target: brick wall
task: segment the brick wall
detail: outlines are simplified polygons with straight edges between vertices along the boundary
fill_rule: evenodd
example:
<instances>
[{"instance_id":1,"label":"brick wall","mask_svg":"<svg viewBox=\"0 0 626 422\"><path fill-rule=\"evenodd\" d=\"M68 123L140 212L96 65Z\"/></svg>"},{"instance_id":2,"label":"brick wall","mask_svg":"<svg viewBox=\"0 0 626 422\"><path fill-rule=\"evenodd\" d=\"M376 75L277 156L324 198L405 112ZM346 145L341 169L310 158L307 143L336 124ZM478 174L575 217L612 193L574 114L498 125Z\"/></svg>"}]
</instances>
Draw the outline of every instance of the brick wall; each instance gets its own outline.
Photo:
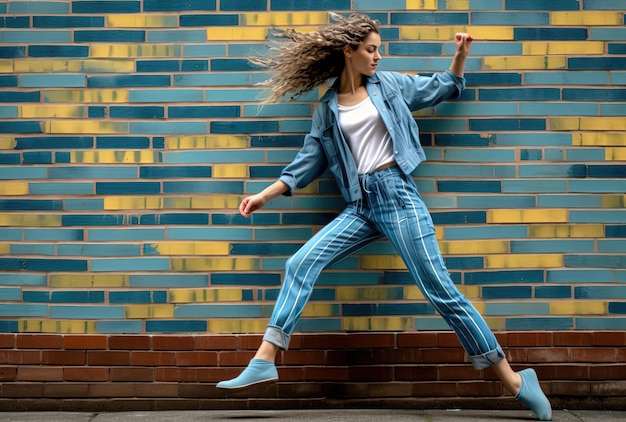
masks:
<instances>
[{"instance_id":1,"label":"brick wall","mask_svg":"<svg viewBox=\"0 0 626 422\"><path fill-rule=\"evenodd\" d=\"M424 300L387 242L379 242L323 274L298 328L295 349L281 356L281 384L253 393L254 399L221 396L212 384L239 371L257 346L279 288L284 260L343 206L334 184L326 175L295 197L278 198L247 221L235 212L241 198L270 184L298 150L320 92L314 91L294 103L257 107L262 92L256 84L268 75L246 62L249 55L267 51L265 41L271 26L309 30L329 20L326 11L363 11L382 22L383 69L426 74L447 69L454 51L453 33L466 30L476 38L467 66L468 87L460 100L416 113L428 159L414 174L432 214L451 275L497 333L514 365L536 365L552 399L588 405L623 406L626 314L626 181L626 32L623 0L386 0L290 1L286 0L62 1L0 1L0 333L1 407L79 407L84 403L123 407L322 405L352 400L416 406L433 396L463 401L482 395L480 405L507 405L492 374L472 371L448 329Z\"/></svg>"}]
</instances>

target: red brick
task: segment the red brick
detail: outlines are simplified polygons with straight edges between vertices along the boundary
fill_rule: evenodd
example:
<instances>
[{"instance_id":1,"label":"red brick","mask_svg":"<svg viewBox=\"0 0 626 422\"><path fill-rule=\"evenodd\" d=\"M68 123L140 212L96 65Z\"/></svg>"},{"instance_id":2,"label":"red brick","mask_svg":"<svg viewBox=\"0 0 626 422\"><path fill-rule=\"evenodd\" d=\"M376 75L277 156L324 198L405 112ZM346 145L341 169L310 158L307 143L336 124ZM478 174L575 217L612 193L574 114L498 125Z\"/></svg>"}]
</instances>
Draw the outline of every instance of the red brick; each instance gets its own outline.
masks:
<instances>
[{"instance_id":1,"label":"red brick","mask_svg":"<svg viewBox=\"0 0 626 422\"><path fill-rule=\"evenodd\" d=\"M232 366L243 367L247 366L251 359L254 357L255 353L254 351L239 352L237 351L226 351L218 353L218 362L219 366Z\"/></svg>"},{"instance_id":2,"label":"red brick","mask_svg":"<svg viewBox=\"0 0 626 422\"><path fill-rule=\"evenodd\" d=\"M36 398L44 396L44 383L30 382L23 383L15 382L13 383L3 383L1 390L1 396L4 398L19 398L23 397L28 398Z\"/></svg>"},{"instance_id":3,"label":"red brick","mask_svg":"<svg viewBox=\"0 0 626 422\"><path fill-rule=\"evenodd\" d=\"M325 385L318 383L287 383L281 382L276 385L278 393L278 397L302 398L321 397L325 397Z\"/></svg>"},{"instance_id":4,"label":"red brick","mask_svg":"<svg viewBox=\"0 0 626 422\"><path fill-rule=\"evenodd\" d=\"M535 362L569 362L569 350L566 348L529 348L527 351L528 362L534 363Z\"/></svg>"},{"instance_id":5,"label":"red brick","mask_svg":"<svg viewBox=\"0 0 626 422\"><path fill-rule=\"evenodd\" d=\"M233 335L232 336L216 335L205 335L201 336L194 336L194 350L214 350L218 351L225 350L235 350L237 347L237 337Z\"/></svg>"},{"instance_id":6,"label":"red brick","mask_svg":"<svg viewBox=\"0 0 626 422\"><path fill-rule=\"evenodd\" d=\"M416 348L437 347L437 333L429 332L431 333L397 333L397 348Z\"/></svg>"},{"instance_id":7,"label":"red brick","mask_svg":"<svg viewBox=\"0 0 626 422\"><path fill-rule=\"evenodd\" d=\"M496 332L494 334L499 344L503 347L507 347L508 345L508 333L504 332Z\"/></svg>"},{"instance_id":8,"label":"red brick","mask_svg":"<svg viewBox=\"0 0 626 422\"><path fill-rule=\"evenodd\" d=\"M251 350L255 351L261 346L263 335L239 335L237 338L237 349L242 350Z\"/></svg>"},{"instance_id":9,"label":"red brick","mask_svg":"<svg viewBox=\"0 0 626 422\"><path fill-rule=\"evenodd\" d=\"M0 350L0 365L6 365L4 364L15 365L41 364L42 355L40 351L20 350Z\"/></svg>"},{"instance_id":10,"label":"red brick","mask_svg":"<svg viewBox=\"0 0 626 422\"><path fill-rule=\"evenodd\" d=\"M335 365L333 366L342 365L348 365L348 352L345 350L328 350L326 353L326 361L327 365Z\"/></svg>"},{"instance_id":11,"label":"red brick","mask_svg":"<svg viewBox=\"0 0 626 422\"><path fill-rule=\"evenodd\" d=\"M395 365L394 370L394 379L397 381L415 381L419 382L424 381L433 381L438 380L437 367L433 366L407 366L409 367Z\"/></svg>"},{"instance_id":12,"label":"red brick","mask_svg":"<svg viewBox=\"0 0 626 422\"><path fill-rule=\"evenodd\" d=\"M464 365L442 365L438 367L438 375L440 380L475 380L483 378L483 374L479 371L475 370L472 366Z\"/></svg>"},{"instance_id":13,"label":"red brick","mask_svg":"<svg viewBox=\"0 0 626 422\"><path fill-rule=\"evenodd\" d=\"M148 367L111 367L110 370L110 377L111 381L126 382L149 382L154 381L154 368Z\"/></svg>"},{"instance_id":14,"label":"red brick","mask_svg":"<svg viewBox=\"0 0 626 422\"><path fill-rule=\"evenodd\" d=\"M200 367L209 366L217 366L218 352L196 352L194 351L190 352L184 351L186 352L176 352L176 362L177 366L196 366Z\"/></svg>"},{"instance_id":15,"label":"red brick","mask_svg":"<svg viewBox=\"0 0 626 422\"><path fill-rule=\"evenodd\" d=\"M193 368L178 368L164 367L160 367L155 369L155 381L183 382L196 382L198 379L198 373L197 369Z\"/></svg>"},{"instance_id":16,"label":"red brick","mask_svg":"<svg viewBox=\"0 0 626 422\"><path fill-rule=\"evenodd\" d=\"M176 362L176 356L174 352L136 351L131 353L131 365L142 366L175 366Z\"/></svg>"},{"instance_id":17,"label":"red brick","mask_svg":"<svg viewBox=\"0 0 626 422\"><path fill-rule=\"evenodd\" d=\"M348 340L348 335L344 334L314 334L310 335L301 335L301 349L335 349L344 350L347 348Z\"/></svg>"},{"instance_id":18,"label":"red brick","mask_svg":"<svg viewBox=\"0 0 626 422\"><path fill-rule=\"evenodd\" d=\"M395 347L395 336L390 333L356 333L348 335L347 346L349 348L376 348Z\"/></svg>"},{"instance_id":19,"label":"red brick","mask_svg":"<svg viewBox=\"0 0 626 422\"><path fill-rule=\"evenodd\" d=\"M15 339L15 335L11 334L0 334L0 348L14 348L16 343Z\"/></svg>"},{"instance_id":20,"label":"red brick","mask_svg":"<svg viewBox=\"0 0 626 422\"><path fill-rule=\"evenodd\" d=\"M456 382L420 382L413 384L412 392L412 396L421 397L451 397L456 396Z\"/></svg>"},{"instance_id":21,"label":"red brick","mask_svg":"<svg viewBox=\"0 0 626 422\"><path fill-rule=\"evenodd\" d=\"M304 367L278 367L279 381L297 381L299 382L304 380Z\"/></svg>"},{"instance_id":22,"label":"red brick","mask_svg":"<svg viewBox=\"0 0 626 422\"><path fill-rule=\"evenodd\" d=\"M590 388L590 394L594 396L604 397L611 396L616 396L621 397L626 396L626 381L620 380L622 381L598 382L592 382Z\"/></svg>"},{"instance_id":23,"label":"red brick","mask_svg":"<svg viewBox=\"0 0 626 422\"><path fill-rule=\"evenodd\" d=\"M42 363L45 365L85 365L86 361L86 351L68 351L44 350L42 353Z\"/></svg>"},{"instance_id":24,"label":"red brick","mask_svg":"<svg viewBox=\"0 0 626 422\"><path fill-rule=\"evenodd\" d=\"M590 370L590 378L596 380L626 380L626 365L622 364L609 364L607 365L596 365L588 366Z\"/></svg>"},{"instance_id":25,"label":"red brick","mask_svg":"<svg viewBox=\"0 0 626 422\"><path fill-rule=\"evenodd\" d=\"M345 367L304 367L304 380L309 381L345 381L349 380L349 369Z\"/></svg>"},{"instance_id":26,"label":"red brick","mask_svg":"<svg viewBox=\"0 0 626 422\"><path fill-rule=\"evenodd\" d=\"M617 350L614 348L603 348L596 347L592 348L574 348L570 349L571 357L571 362L616 362L617 356Z\"/></svg>"},{"instance_id":27,"label":"red brick","mask_svg":"<svg viewBox=\"0 0 626 422\"><path fill-rule=\"evenodd\" d=\"M421 356L422 362L429 363L460 363L465 362L465 352L461 349L451 349L427 349L421 350Z\"/></svg>"},{"instance_id":28,"label":"red brick","mask_svg":"<svg viewBox=\"0 0 626 422\"><path fill-rule=\"evenodd\" d=\"M0 381L13 381L15 380L17 376L17 372L18 368L14 366L2 366L4 367L0 367Z\"/></svg>"},{"instance_id":29,"label":"red brick","mask_svg":"<svg viewBox=\"0 0 626 422\"><path fill-rule=\"evenodd\" d=\"M527 349L523 348L509 348L505 350L505 354L507 355L507 359L511 362L517 362L524 363L528 361L527 353Z\"/></svg>"},{"instance_id":30,"label":"red brick","mask_svg":"<svg viewBox=\"0 0 626 422\"><path fill-rule=\"evenodd\" d=\"M437 340L439 347L449 347L458 348L462 347L460 342L457 337L455 333L451 332L442 332L438 333Z\"/></svg>"},{"instance_id":31,"label":"red brick","mask_svg":"<svg viewBox=\"0 0 626 422\"><path fill-rule=\"evenodd\" d=\"M221 368L199 368L197 371L198 381L208 383L216 383L220 381L231 379L237 377L241 372L243 368ZM280 375L280 369L279 372Z\"/></svg>"},{"instance_id":32,"label":"red brick","mask_svg":"<svg viewBox=\"0 0 626 422\"><path fill-rule=\"evenodd\" d=\"M194 350L194 340L192 336L152 336L152 346L153 350L158 351L171 351L190 350Z\"/></svg>"},{"instance_id":33,"label":"red brick","mask_svg":"<svg viewBox=\"0 0 626 422\"><path fill-rule=\"evenodd\" d=\"M412 348L403 348L401 349L374 349L372 359L373 363L392 363L396 364L417 363L421 363L421 353L420 349Z\"/></svg>"},{"instance_id":34,"label":"red brick","mask_svg":"<svg viewBox=\"0 0 626 422\"><path fill-rule=\"evenodd\" d=\"M17 375L17 380L22 381L63 381L63 367L52 367L30 366L22 366L18 368Z\"/></svg>"},{"instance_id":35,"label":"red brick","mask_svg":"<svg viewBox=\"0 0 626 422\"><path fill-rule=\"evenodd\" d=\"M125 366L130 364L130 360L131 352L127 351L93 351L91 350L87 352L87 361L89 365L98 365L121 366Z\"/></svg>"},{"instance_id":36,"label":"red brick","mask_svg":"<svg viewBox=\"0 0 626 422\"><path fill-rule=\"evenodd\" d=\"M585 364L581 365L566 365L555 365L554 370L554 379L561 380L588 380L590 377L590 366Z\"/></svg>"},{"instance_id":37,"label":"red brick","mask_svg":"<svg viewBox=\"0 0 626 422\"><path fill-rule=\"evenodd\" d=\"M45 383L44 390L45 397L66 398L86 398L91 396L90 384L86 383L72 383L65 382L61 383Z\"/></svg>"},{"instance_id":38,"label":"red brick","mask_svg":"<svg viewBox=\"0 0 626 422\"><path fill-rule=\"evenodd\" d=\"M151 337L143 335L113 335L109 337L109 349L114 350L151 350Z\"/></svg>"},{"instance_id":39,"label":"red brick","mask_svg":"<svg viewBox=\"0 0 626 422\"><path fill-rule=\"evenodd\" d=\"M134 390L136 397L153 397L174 398L178 398L178 383L158 383L134 383Z\"/></svg>"},{"instance_id":40,"label":"red brick","mask_svg":"<svg viewBox=\"0 0 626 422\"><path fill-rule=\"evenodd\" d=\"M103 350L107 348L107 336L89 334L91 335L66 335L64 338L64 345L66 350L77 349L98 349Z\"/></svg>"},{"instance_id":41,"label":"red brick","mask_svg":"<svg viewBox=\"0 0 626 422\"><path fill-rule=\"evenodd\" d=\"M553 395L578 396L588 397L590 394L590 383L586 381L552 381L550 388L550 394Z\"/></svg>"},{"instance_id":42,"label":"red brick","mask_svg":"<svg viewBox=\"0 0 626 422\"><path fill-rule=\"evenodd\" d=\"M474 382L457 382L457 392L458 396L465 397L470 397L501 396L503 393L502 384L498 382L478 381Z\"/></svg>"},{"instance_id":43,"label":"red brick","mask_svg":"<svg viewBox=\"0 0 626 422\"><path fill-rule=\"evenodd\" d=\"M592 346L609 346L626 347L626 331L612 331L610 332L594 332L593 337Z\"/></svg>"},{"instance_id":44,"label":"red brick","mask_svg":"<svg viewBox=\"0 0 626 422\"><path fill-rule=\"evenodd\" d=\"M84 381L88 382L107 381L109 380L109 368L105 367L70 367L64 369L64 376L66 381Z\"/></svg>"},{"instance_id":45,"label":"red brick","mask_svg":"<svg viewBox=\"0 0 626 422\"><path fill-rule=\"evenodd\" d=\"M89 386L89 398L99 398L103 397L110 398L119 398L134 397L136 396L134 383L125 383L120 382L116 383L94 383Z\"/></svg>"},{"instance_id":46,"label":"red brick","mask_svg":"<svg viewBox=\"0 0 626 422\"><path fill-rule=\"evenodd\" d=\"M361 367L357 366L349 366L349 381L392 381L394 375L393 366L365 366Z\"/></svg>"},{"instance_id":47,"label":"red brick","mask_svg":"<svg viewBox=\"0 0 626 422\"><path fill-rule=\"evenodd\" d=\"M347 351L347 360L348 364L353 365L360 365L369 364L373 363L373 349L351 349ZM378 350L390 350L388 349L375 349Z\"/></svg>"},{"instance_id":48,"label":"red brick","mask_svg":"<svg viewBox=\"0 0 626 422\"><path fill-rule=\"evenodd\" d=\"M326 355L324 351L318 350L291 350L283 354L282 365L322 365L326 364Z\"/></svg>"},{"instance_id":49,"label":"red brick","mask_svg":"<svg viewBox=\"0 0 626 422\"><path fill-rule=\"evenodd\" d=\"M593 338L592 333L586 332L569 332L565 331L563 332L554 332L553 334L554 346L591 346Z\"/></svg>"},{"instance_id":50,"label":"red brick","mask_svg":"<svg viewBox=\"0 0 626 422\"><path fill-rule=\"evenodd\" d=\"M509 332L507 337L508 339L508 347L533 347L552 346L552 333L548 332Z\"/></svg>"},{"instance_id":51,"label":"red brick","mask_svg":"<svg viewBox=\"0 0 626 422\"><path fill-rule=\"evenodd\" d=\"M16 348L21 349L63 349L63 336L59 335L37 334L17 334Z\"/></svg>"},{"instance_id":52,"label":"red brick","mask_svg":"<svg viewBox=\"0 0 626 422\"><path fill-rule=\"evenodd\" d=\"M412 383L374 383L369 385L369 395L372 397L412 397L413 387Z\"/></svg>"}]
</instances>

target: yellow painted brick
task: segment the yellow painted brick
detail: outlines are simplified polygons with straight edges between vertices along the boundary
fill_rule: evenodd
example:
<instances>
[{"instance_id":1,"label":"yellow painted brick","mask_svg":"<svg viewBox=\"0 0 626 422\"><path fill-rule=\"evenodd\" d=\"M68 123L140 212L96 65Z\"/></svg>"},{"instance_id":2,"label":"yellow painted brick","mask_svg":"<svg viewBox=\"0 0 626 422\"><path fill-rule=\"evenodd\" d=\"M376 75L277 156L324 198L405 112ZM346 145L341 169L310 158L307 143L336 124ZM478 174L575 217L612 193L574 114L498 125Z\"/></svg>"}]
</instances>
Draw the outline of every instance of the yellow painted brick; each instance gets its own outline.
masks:
<instances>
[{"instance_id":1,"label":"yellow painted brick","mask_svg":"<svg viewBox=\"0 0 626 422\"><path fill-rule=\"evenodd\" d=\"M22 195L27 195L29 192L29 186L28 182L18 181L3 181L0 184L0 195L7 195L11 196Z\"/></svg>"},{"instance_id":2,"label":"yellow painted brick","mask_svg":"<svg viewBox=\"0 0 626 422\"><path fill-rule=\"evenodd\" d=\"M125 103L129 101L129 91L121 89L110 89L92 90L77 89L73 90L54 90L45 92L46 101L51 102L71 103L75 102L82 103Z\"/></svg>"},{"instance_id":3,"label":"yellow painted brick","mask_svg":"<svg viewBox=\"0 0 626 422\"><path fill-rule=\"evenodd\" d=\"M439 27L421 26L400 26L400 40L433 40L450 41L454 40L455 34L459 32L467 32L471 34L474 39L483 41L492 40L514 40L514 28L503 26L443 26Z\"/></svg>"},{"instance_id":4,"label":"yellow painted brick","mask_svg":"<svg viewBox=\"0 0 626 422\"><path fill-rule=\"evenodd\" d=\"M369 320L370 330L375 331L405 331L413 327L412 321L412 317L370 317Z\"/></svg>"},{"instance_id":5,"label":"yellow painted brick","mask_svg":"<svg viewBox=\"0 0 626 422\"><path fill-rule=\"evenodd\" d=\"M550 314L559 315L603 315L608 313L608 303L599 301L573 301L569 302L550 302Z\"/></svg>"},{"instance_id":6,"label":"yellow painted brick","mask_svg":"<svg viewBox=\"0 0 626 422\"><path fill-rule=\"evenodd\" d=\"M72 151L70 154L70 163L97 163L106 164L129 163L138 164L155 163L159 163L159 153L155 151L140 150L136 151L129 150L125 151L103 150L99 151Z\"/></svg>"},{"instance_id":7,"label":"yellow painted brick","mask_svg":"<svg viewBox=\"0 0 626 422\"><path fill-rule=\"evenodd\" d=\"M0 243L0 255L8 255L10 252L10 247L11 245L7 243Z\"/></svg>"},{"instance_id":8,"label":"yellow painted brick","mask_svg":"<svg viewBox=\"0 0 626 422\"><path fill-rule=\"evenodd\" d=\"M243 300L243 296L242 289L232 288L205 288L201 289L174 289L169 292L169 302L174 303L185 303L208 302L239 302Z\"/></svg>"},{"instance_id":9,"label":"yellow painted brick","mask_svg":"<svg viewBox=\"0 0 626 422\"><path fill-rule=\"evenodd\" d=\"M51 121L44 122L44 132L51 134L110 134L129 133L129 122L123 122L99 121L79 120Z\"/></svg>"},{"instance_id":10,"label":"yellow painted brick","mask_svg":"<svg viewBox=\"0 0 626 422\"><path fill-rule=\"evenodd\" d=\"M94 58L124 58L147 57L177 57L181 56L181 47L177 45L164 45L156 44L134 45L116 44L110 45L105 44L101 45L90 45L90 56Z\"/></svg>"},{"instance_id":11,"label":"yellow painted brick","mask_svg":"<svg viewBox=\"0 0 626 422\"><path fill-rule=\"evenodd\" d=\"M13 149L17 146L17 142L15 138L9 137L0 137L0 150L8 150Z\"/></svg>"},{"instance_id":12,"label":"yellow painted brick","mask_svg":"<svg viewBox=\"0 0 626 422\"><path fill-rule=\"evenodd\" d=\"M440 248L443 255L463 255L474 254L503 253L509 252L509 240L469 240L467 241L446 241L440 242Z\"/></svg>"},{"instance_id":13,"label":"yellow painted brick","mask_svg":"<svg viewBox=\"0 0 626 422\"><path fill-rule=\"evenodd\" d=\"M78 321L40 320L21 320L19 323L18 328L20 332L54 333L79 334L93 334L97 332L96 325L96 321L91 320L91 321L82 320Z\"/></svg>"},{"instance_id":14,"label":"yellow painted brick","mask_svg":"<svg viewBox=\"0 0 626 422\"><path fill-rule=\"evenodd\" d=\"M467 298L469 299L476 298L481 298L481 290L480 286L472 285L459 285L461 286L457 286L458 290Z\"/></svg>"},{"instance_id":15,"label":"yellow painted brick","mask_svg":"<svg viewBox=\"0 0 626 422\"><path fill-rule=\"evenodd\" d=\"M509 57L492 56L490 57L483 57L484 69L505 70L522 70L545 69L564 69L566 66L566 58L558 56L513 56Z\"/></svg>"},{"instance_id":16,"label":"yellow painted brick","mask_svg":"<svg viewBox=\"0 0 626 422\"><path fill-rule=\"evenodd\" d=\"M604 54L605 48L604 42L584 41L558 41L542 42L523 42L523 56L546 55L569 55L576 54L581 55Z\"/></svg>"},{"instance_id":17,"label":"yellow painted brick","mask_svg":"<svg viewBox=\"0 0 626 422\"><path fill-rule=\"evenodd\" d=\"M127 210L150 209L163 209L163 198L155 196L108 196L104 198L104 210Z\"/></svg>"},{"instance_id":18,"label":"yellow painted brick","mask_svg":"<svg viewBox=\"0 0 626 422\"><path fill-rule=\"evenodd\" d=\"M601 200L602 208L625 208L625 203L626 195L602 195Z\"/></svg>"},{"instance_id":19,"label":"yellow painted brick","mask_svg":"<svg viewBox=\"0 0 626 422\"><path fill-rule=\"evenodd\" d=\"M26 118L56 117L85 117L87 108L82 106L70 106L56 105L40 106L24 105L18 107L19 117Z\"/></svg>"},{"instance_id":20,"label":"yellow painted brick","mask_svg":"<svg viewBox=\"0 0 626 422\"><path fill-rule=\"evenodd\" d=\"M225 271L236 270L240 271L251 270L258 270L260 267L258 259L254 258L173 258L171 261L173 270L188 271Z\"/></svg>"},{"instance_id":21,"label":"yellow painted brick","mask_svg":"<svg viewBox=\"0 0 626 422\"><path fill-rule=\"evenodd\" d=\"M481 293L480 286L474 285L458 285L457 288L465 297L469 299L476 298L481 298ZM410 300L425 300L424 296L417 286L406 286L405 289L405 299Z\"/></svg>"},{"instance_id":22,"label":"yellow painted brick","mask_svg":"<svg viewBox=\"0 0 626 422\"><path fill-rule=\"evenodd\" d=\"M224 196L214 195L216 196L194 197L191 198L191 208L196 209L237 209L239 205L241 199L237 197L233 196Z\"/></svg>"},{"instance_id":23,"label":"yellow painted brick","mask_svg":"<svg viewBox=\"0 0 626 422\"><path fill-rule=\"evenodd\" d=\"M404 263L400 257L396 255L364 255L361 257L362 267L364 269L407 269Z\"/></svg>"},{"instance_id":24,"label":"yellow painted brick","mask_svg":"<svg viewBox=\"0 0 626 422\"><path fill-rule=\"evenodd\" d=\"M339 305L335 304L321 303L317 303L309 302L303 310L302 315L304 317L329 317L334 316L337 314L336 310Z\"/></svg>"},{"instance_id":25,"label":"yellow painted brick","mask_svg":"<svg viewBox=\"0 0 626 422\"><path fill-rule=\"evenodd\" d=\"M562 267L564 263L564 259L562 254L509 254L505 255L485 255L485 268L495 269L496 268L549 268Z\"/></svg>"},{"instance_id":26,"label":"yellow painted brick","mask_svg":"<svg viewBox=\"0 0 626 422\"><path fill-rule=\"evenodd\" d=\"M437 0L406 0L406 10L437 10L438 6Z\"/></svg>"},{"instance_id":27,"label":"yellow painted brick","mask_svg":"<svg viewBox=\"0 0 626 422\"><path fill-rule=\"evenodd\" d=\"M602 11L552 11L550 14L550 25L578 25L591 26L598 25L602 26L619 25L624 25L624 12Z\"/></svg>"},{"instance_id":28,"label":"yellow painted brick","mask_svg":"<svg viewBox=\"0 0 626 422\"><path fill-rule=\"evenodd\" d=\"M342 329L348 331L368 331L370 328L370 317L344 317L341 321L342 325Z\"/></svg>"},{"instance_id":29,"label":"yellow painted brick","mask_svg":"<svg viewBox=\"0 0 626 422\"><path fill-rule=\"evenodd\" d=\"M445 231L443 227L439 226L435 226L436 238L437 240L441 240L444 239L444 235Z\"/></svg>"},{"instance_id":30,"label":"yellow painted brick","mask_svg":"<svg viewBox=\"0 0 626 422\"><path fill-rule=\"evenodd\" d=\"M49 287L62 288L76 288L80 287L84 288L99 287L124 287L130 285L130 275L120 274L82 274L73 273L69 274L49 274Z\"/></svg>"},{"instance_id":31,"label":"yellow painted brick","mask_svg":"<svg viewBox=\"0 0 626 422\"><path fill-rule=\"evenodd\" d=\"M617 147L626 146L626 132L620 133L572 133L572 144L578 146L615 146Z\"/></svg>"},{"instance_id":32,"label":"yellow painted brick","mask_svg":"<svg viewBox=\"0 0 626 422\"><path fill-rule=\"evenodd\" d=\"M244 319L240 321L241 331L237 332L246 333L264 333L266 329L270 319L262 318L258 318L256 319Z\"/></svg>"},{"instance_id":33,"label":"yellow painted brick","mask_svg":"<svg viewBox=\"0 0 626 422\"><path fill-rule=\"evenodd\" d=\"M248 177L248 166L244 164L213 164L213 170L212 177L217 178L244 178Z\"/></svg>"},{"instance_id":34,"label":"yellow painted brick","mask_svg":"<svg viewBox=\"0 0 626 422\"><path fill-rule=\"evenodd\" d=\"M0 60L0 73L13 73L14 71L13 65L13 61L11 60Z\"/></svg>"},{"instance_id":35,"label":"yellow painted brick","mask_svg":"<svg viewBox=\"0 0 626 422\"><path fill-rule=\"evenodd\" d=\"M40 214L9 213L8 213L0 213L0 227L60 227L62 224L60 215Z\"/></svg>"},{"instance_id":36,"label":"yellow painted brick","mask_svg":"<svg viewBox=\"0 0 626 422\"><path fill-rule=\"evenodd\" d=\"M177 16L163 15L108 15L105 19L105 27L128 27L132 28L139 27L150 27L154 28L167 27L177 27L178 25Z\"/></svg>"},{"instance_id":37,"label":"yellow painted brick","mask_svg":"<svg viewBox=\"0 0 626 422\"><path fill-rule=\"evenodd\" d=\"M626 161L626 148L606 148L605 151L605 160L610 161Z\"/></svg>"},{"instance_id":38,"label":"yellow painted brick","mask_svg":"<svg viewBox=\"0 0 626 422\"><path fill-rule=\"evenodd\" d=\"M408 286L404 288L404 298L408 300L425 300L425 297L419 288L415 285L416 286Z\"/></svg>"},{"instance_id":39,"label":"yellow painted brick","mask_svg":"<svg viewBox=\"0 0 626 422\"><path fill-rule=\"evenodd\" d=\"M208 241L205 242L202 241L198 242L160 242L152 243L149 245L161 255L229 255L230 245L228 242Z\"/></svg>"},{"instance_id":40,"label":"yellow painted brick","mask_svg":"<svg viewBox=\"0 0 626 422\"><path fill-rule=\"evenodd\" d=\"M241 321L237 319L209 319L207 322L207 332L216 334L221 333L229 333L229 334L242 332Z\"/></svg>"},{"instance_id":41,"label":"yellow painted brick","mask_svg":"<svg viewBox=\"0 0 626 422\"><path fill-rule=\"evenodd\" d=\"M152 318L174 318L174 305L170 304L138 304L140 305L133 304L124 306L125 318L129 319Z\"/></svg>"},{"instance_id":42,"label":"yellow painted brick","mask_svg":"<svg viewBox=\"0 0 626 422\"><path fill-rule=\"evenodd\" d=\"M491 330L505 330L506 328L506 319L502 317L484 317L485 321Z\"/></svg>"},{"instance_id":43,"label":"yellow painted brick","mask_svg":"<svg viewBox=\"0 0 626 422\"><path fill-rule=\"evenodd\" d=\"M549 119L550 123L550 129L556 131L570 131L574 130L583 131L626 131L626 120L622 117L555 117Z\"/></svg>"},{"instance_id":44,"label":"yellow painted brick","mask_svg":"<svg viewBox=\"0 0 626 422\"><path fill-rule=\"evenodd\" d=\"M566 223L568 220L567 210L563 209L495 209L487 211L487 222L490 223Z\"/></svg>"},{"instance_id":45,"label":"yellow painted brick","mask_svg":"<svg viewBox=\"0 0 626 422\"><path fill-rule=\"evenodd\" d=\"M249 142L247 136L231 135L207 135L205 136L193 136L171 137L166 138L165 143L166 149L176 150L183 149L224 149L228 148L239 149L249 146Z\"/></svg>"},{"instance_id":46,"label":"yellow painted brick","mask_svg":"<svg viewBox=\"0 0 626 422\"><path fill-rule=\"evenodd\" d=\"M80 60L34 60L29 59L25 60L19 60L14 63L15 72L22 73L42 73L65 72L85 72L98 71L100 72L107 71L119 73L129 73L134 72L135 64L133 60L104 60L100 59Z\"/></svg>"},{"instance_id":47,"label":"yellow painted brick","mask_svg":"<svg viewBox=\"0 0 626 422\"><path fill-rule=\"evenodd\" d=\"M572 224L574 225L560 224L552 225L552 224L545 225L528 225L528 234L530 238L591 238L604 237L604 226L596 224Z\"/></svg>"},{"instance_id":48,"label":"yellow painted brick","mask_svg":"<svg viewBox=\"0 0 626 422\"><path fill-rule=\"evenodd\" d=\"M447 10L463 10L465 11L470 9L470 0L446 0L445 5Z\"/></svg>"},{"instance_id":49,"label":"yellow painted brick","mask_svg":"<svg viewBox=\"0 0 626 422\"><path fill-rule=\"evenodd\" d=\"M267 28L261 27L256 28L244 27L211 27L207 29L207 41L240 41L244 40L251 41L265 41L267 34Z\"/></svg>"},{"instance_id":50,"label":"yellow painted brick","mask_svg":"<svg viewBox=\"0 0 626 422\"><path fill-rule=\"evenodd\" d=\"M326 12L271 12L267 13L245 13L241 15L242 19L242 26L271 26L286 25L290 26L313 25L320 25L328 23L329 19L329 14Z\"/></svg>"},{"instance_id":51,"label":"yellow painted brick","mask_svg":"<svg viewBox=\"0 0 626 422\"><path fill-rule=\"evenodd\" d=\"M472 304L476 309L479 314L484 315L485 313L485 303L480 301L473 301Z\"/></svg>"},{"instance_id":52,"label":"yellow painted brick","mask_svg":"<svg viewBox=\"0 0 626 422\"><path fill-rule=\"evenodd\" d=\"M389 299L389 287L381 286L373 286L365 288L355 287L337 287L335 290L335 296L336 300L342 301L365 300L384 300Z\"/></svg>"}]
</instances>

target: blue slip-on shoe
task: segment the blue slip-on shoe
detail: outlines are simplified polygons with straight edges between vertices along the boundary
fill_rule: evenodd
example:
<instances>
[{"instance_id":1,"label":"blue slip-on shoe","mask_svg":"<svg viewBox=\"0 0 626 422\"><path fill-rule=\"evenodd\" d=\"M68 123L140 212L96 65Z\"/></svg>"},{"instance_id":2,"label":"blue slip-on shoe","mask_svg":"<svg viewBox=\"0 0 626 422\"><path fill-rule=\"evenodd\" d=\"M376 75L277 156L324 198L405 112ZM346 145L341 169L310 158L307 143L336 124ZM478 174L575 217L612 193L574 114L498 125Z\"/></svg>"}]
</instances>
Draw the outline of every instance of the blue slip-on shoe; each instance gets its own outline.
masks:
<instances>
[{"instance_id":1,"label":"blue slip-on shoe","mask_svg":"<svg viewBox=\"0 0 626 422\"><path fill-rule=\"evenodd\" d=\"M522 377L522 384L515 398L519 400L534 412L541 421L548 421L552 420L552 413L551 404L543 392L539 383L536 373L532 368L528 368L517 373Z\"/></svg>"},{"instance_id":2,"label":"blue slip-on shoe","mask_svg":"<svg viewBox=\"0 0 626 422\"><path fill-rule=\"evenodd\" d=\"M217 388L231 390L241 390L255 386L276 381L278 380L278 374L274 363L272 362L259 359L252 359L249 364L239 376L230 380L219 382L216 386Z\"/></svg>"}]
</instances>

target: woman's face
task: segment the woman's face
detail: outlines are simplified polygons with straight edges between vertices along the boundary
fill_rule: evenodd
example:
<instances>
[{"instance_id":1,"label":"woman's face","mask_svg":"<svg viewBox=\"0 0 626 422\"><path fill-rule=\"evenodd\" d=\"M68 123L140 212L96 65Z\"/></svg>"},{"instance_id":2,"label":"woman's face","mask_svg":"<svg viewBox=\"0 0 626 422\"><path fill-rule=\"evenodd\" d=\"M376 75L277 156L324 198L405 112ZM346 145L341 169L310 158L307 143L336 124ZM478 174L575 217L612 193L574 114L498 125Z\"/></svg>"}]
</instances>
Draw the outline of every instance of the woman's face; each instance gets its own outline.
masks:
<instances>
[{"instance_id":1,"label":"woman's face","mask_svg":"<svg viewBox=\"0 0 626 422\"><path fill-rule=\"evenodd\" d=\"M381 38L379 34L375 32L371 32L364 40L362 44L358 45L358 47L355 51L348 47L347 58L351 60L353 70L367 76L371 76L375 73L378 61L382 58L379 51L381 44Z\"/></svg>"}]
</instances>

